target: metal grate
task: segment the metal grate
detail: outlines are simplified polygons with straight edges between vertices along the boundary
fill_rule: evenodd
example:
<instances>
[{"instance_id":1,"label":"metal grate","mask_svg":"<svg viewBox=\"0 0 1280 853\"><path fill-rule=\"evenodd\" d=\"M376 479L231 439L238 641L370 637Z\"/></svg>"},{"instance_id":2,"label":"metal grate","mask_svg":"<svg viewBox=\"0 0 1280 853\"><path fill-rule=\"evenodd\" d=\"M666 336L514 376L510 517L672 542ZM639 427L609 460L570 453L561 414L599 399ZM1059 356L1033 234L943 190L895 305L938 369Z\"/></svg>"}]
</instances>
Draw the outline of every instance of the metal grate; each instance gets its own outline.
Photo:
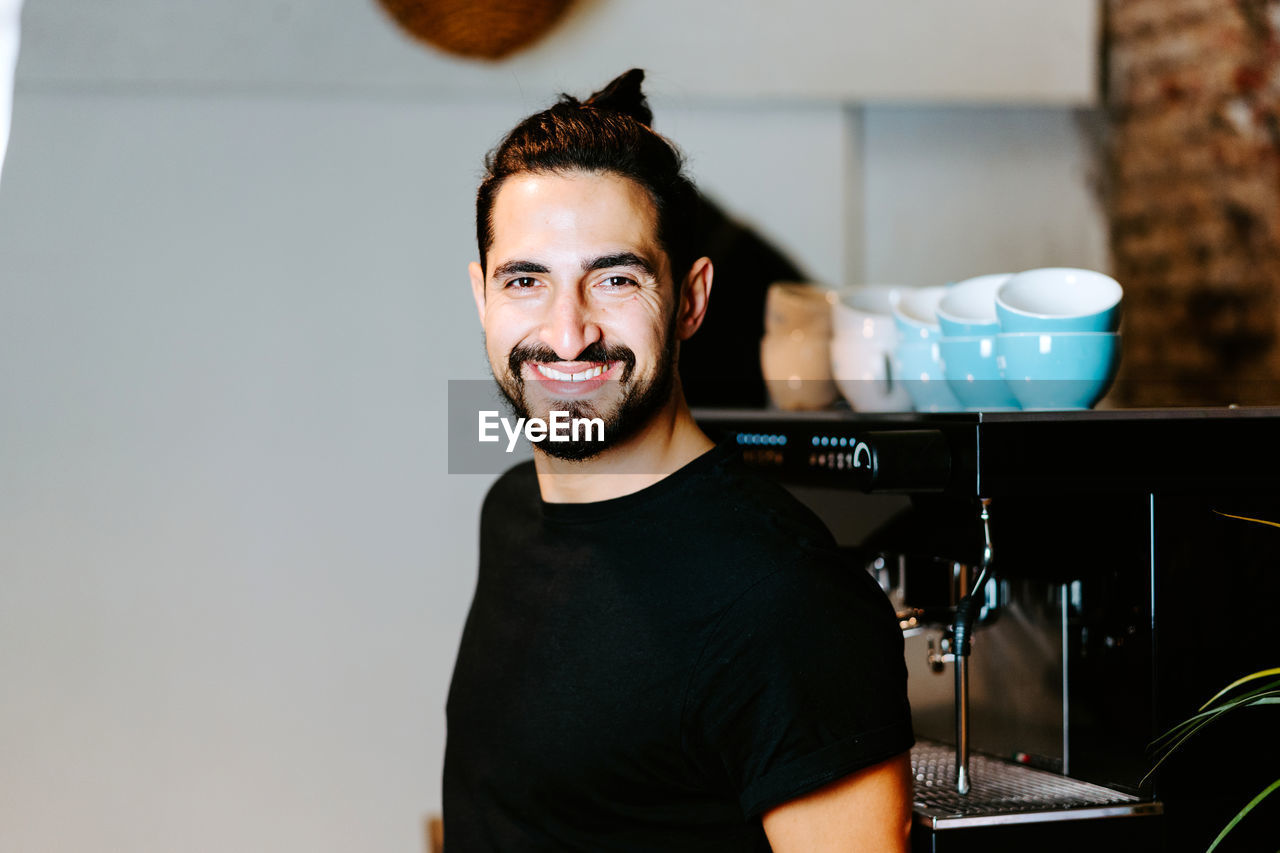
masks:
<instances>
[{"instance_id":1,"label":"metal grate","mask_svg":"<svg viewBox=\"0 0 1280 853\"><path fill-rule=\"evenodd\" d=\"M963 796L955 791L955 748L950 745L919 739L912 751L912 763L915 780L914 808L916 820L937 829L992 824L1021 823L1161 813L1162 805L1101 786L977 754L970 755L970 792Z\"/></svg>"}]
</instances>

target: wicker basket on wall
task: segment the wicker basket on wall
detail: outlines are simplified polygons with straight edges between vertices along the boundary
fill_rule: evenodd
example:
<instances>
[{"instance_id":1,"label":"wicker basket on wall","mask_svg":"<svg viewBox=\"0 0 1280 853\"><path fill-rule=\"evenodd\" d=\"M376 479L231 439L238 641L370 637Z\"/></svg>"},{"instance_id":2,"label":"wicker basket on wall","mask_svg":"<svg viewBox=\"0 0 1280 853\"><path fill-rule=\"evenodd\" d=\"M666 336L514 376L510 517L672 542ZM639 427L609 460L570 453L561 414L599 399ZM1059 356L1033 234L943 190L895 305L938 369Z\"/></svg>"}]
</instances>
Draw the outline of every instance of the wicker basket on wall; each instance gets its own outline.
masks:
<instances>
[{"instance_id":1,"label":"wicker basket on wall","mask_svg":"<svg viewBox=\"0 0 1280 853\"><path fill-rule=\"evenodd\" d=\"M377 0L399 26L414 37L455 55L492 60L501 59L533 43L545 34L563 14L573 0Z\"/></svg>"}]
</instances>

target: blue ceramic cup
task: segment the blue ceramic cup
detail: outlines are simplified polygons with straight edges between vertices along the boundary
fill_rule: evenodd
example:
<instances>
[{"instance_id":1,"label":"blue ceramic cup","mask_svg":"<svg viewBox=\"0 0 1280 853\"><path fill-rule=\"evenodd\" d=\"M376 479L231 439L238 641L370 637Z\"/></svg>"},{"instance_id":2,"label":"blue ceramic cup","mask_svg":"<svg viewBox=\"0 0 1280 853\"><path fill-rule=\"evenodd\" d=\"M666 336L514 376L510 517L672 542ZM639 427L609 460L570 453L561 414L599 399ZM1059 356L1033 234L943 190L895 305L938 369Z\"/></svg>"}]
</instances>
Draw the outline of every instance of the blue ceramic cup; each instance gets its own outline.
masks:
<instances>
[{"instance_id":1,"label":"blue ceramic cup","mask_svg":"<svg viewBox=\"0 0 1280 853\"><path fill-rule=\"evenodd\" d=\"M935 340L942 334L937 315L937 306L948 288L939 287L905 288L901 290L899 297L892 310L895 324L903 341L915 342Z\"/></svg>"},{"instance_id":2,"label":"blue ceramic cup","mask_svg":"<svg viewBox=\"0 0 1280 853\"><path fill-rule=\"evenodd\" d=\"M997 334L1000 330L995 305L995 293L1012 275L1007 273L977 276L958 282L947 287L936 308L936 314L943 336L960 337Z\"/></svg>"},{"instance_id":3,"label":"blue ceramic cup","mask_svg":"<svg viewBox=\"0 0 1280 853\"><path fill-rule=\"evenodd\" d=\"M944 337L939 342L944 375L950 388L966 411L1012 411L1020 408L1019 403L1007 387L996 360L996 336Z\"/></svg>"},{"instance_id":4,"label":"blue ceramic cup","mask_svg":"<svg viewBox=\"0 0 1280 853\"><path fill-rule=\"evenodd\" d=\"M963 407L952 391L943 373L940 354L940 342L936 340L902 340L894 350L894 374L911 399L915 410L921 412L936 412L961 411Z\"/></svg>"},{"instance_id":5,"label":"blue ceramic cup","mask_svg":"<svg viewBox=\"0 0 1280 853\"><path fill-rule=\"evenodd\" d=\"M1087 409L1096 404L1110 387L1118 368L1121 352L1121 338L1118 333L1096 332L1067 332L1063 333L1003 333L997 336L997 355L1008 387L1024 409L1048 410Z\"/></svg>"},{"instance_id":6,"label":"blue ceramic cup","mask_svg":"<svg viewBox=\"0 0 1280 853\"><path fill-rule=\"evenodd\" d=\"M1122 289L1115 279L1096 271L1068 268L1046 268L1030 270L1014 275L997 290L995 306L1001 332L1115 332L1119 327Z\"/></svg>"}]
</instances>

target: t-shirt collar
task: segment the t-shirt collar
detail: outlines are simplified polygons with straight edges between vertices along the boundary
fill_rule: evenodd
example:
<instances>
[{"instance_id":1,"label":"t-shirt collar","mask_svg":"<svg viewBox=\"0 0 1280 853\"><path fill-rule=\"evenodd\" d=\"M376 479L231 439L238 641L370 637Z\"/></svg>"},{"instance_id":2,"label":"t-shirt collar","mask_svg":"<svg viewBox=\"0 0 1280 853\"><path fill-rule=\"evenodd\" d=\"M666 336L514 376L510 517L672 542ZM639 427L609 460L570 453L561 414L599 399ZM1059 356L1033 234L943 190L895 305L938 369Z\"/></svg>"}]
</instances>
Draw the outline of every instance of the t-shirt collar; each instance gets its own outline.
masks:
<instances>
[{"instance_id":1,"label":"t-shirt collar","mask_svg":"<svg viewBox=\"0 0 1280 853\"><path fill-rule=\"evenodd\" d=\"M555 503L539 499L543 517L558 522L588 522L624 513L630 513L697 478L738 453L738 447L732 442L722 442L657 482L638 491L617 497L600 501L580 503Z\"/></svg>"}]
</instances>

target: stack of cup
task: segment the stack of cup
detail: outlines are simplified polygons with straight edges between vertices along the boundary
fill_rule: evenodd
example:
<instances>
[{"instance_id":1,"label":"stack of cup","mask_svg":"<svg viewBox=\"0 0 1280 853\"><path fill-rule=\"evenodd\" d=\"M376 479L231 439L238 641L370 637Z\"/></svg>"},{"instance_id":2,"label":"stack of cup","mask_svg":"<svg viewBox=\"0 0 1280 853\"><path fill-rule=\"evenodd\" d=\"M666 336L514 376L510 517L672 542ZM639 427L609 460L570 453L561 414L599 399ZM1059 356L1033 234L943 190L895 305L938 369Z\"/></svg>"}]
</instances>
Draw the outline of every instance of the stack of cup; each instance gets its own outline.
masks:
<instances>
[{"instance_id":1,"label":"stack of cup","mask_svg":"<svg viewBox=\"0 0 1280 853\"><path fill-rule=\"evenodd\" d=\"M1016 273L983 275L943 287L908 288L889 285L864 285L832 291L811 284L779 283L770 287L766 300L765 335L761 343L762 366L772 403L782 409L824 409L840 392L854 410L866 412L915 411L927 412L1086 409L1096 404L1112 383L1120 360L1121 287L1113 278L1087 269L1045 268Z\"/></svg>"},{"instance_id":2,"label":"stack of cup","mask_svg":"<svg viewBox=\"0 0 1280 853\"><path fill-rule=\"evenodd\" d=\"M941 329L937 316L938 305L948 289L944 287L926 287L902 291L893 313L899 336L892 364L894 372L910 397L916 411L925 412L959 411L961 406L944 378L940 352Z\"/></svg>"},{"instance_id":3,"label":"stack of cup","mask_svg":"<svg viewBox=\"0 0 1280 853\"><path fill-rule=\"evenodd\" d=\"M761 342L761 365L770 399L776 407L787 410L809 410L826 408L836 399L837 393L833 382L829 357L831 338L831 306L835 295L829 290L813 284L782 282L771 285L767 292L765 310L765 335Z\"/></svg>"},{"instance_id":4,"label":"stack of cup","mask_svg":"<svg viewBox=\"0 0 1280 853\"><path fill-rule=\"evenodd\" d=\"M1068 268L1047 268L1026 271L1013 276L998 289L994 303L1001 331L997 336L997 359L1007 386L1023 409L1051 410L1092 408L1106 393L1119 367L1122 286L1108 275L1088 270Z\"/></svg>"},{"instance_id":5,"label":"stack of cup","mask_svg":"<svg viewBox=\"0 0 1280 853\"><path fill-rule=\"evenodd\" d=\"M936 309L942 335L939 344L944 376L963 408L972 411L1088 409L1095 405L1113 381L1120 357L1119 321L1122 289L1113 278L1094 271L1070 268L1039 268L1015 274L984 275L949 286Z\"/></svg>"},{"instance_id":6,"label":"stack of cup","mask_svg":"<svg viewBox=\"0 0 1280 853\"><path fill-rule=\"evenodd\" d=\"M944 377L963 409L970 411L1007 411L1020 409L1018 401L1007 386L996 359L996 337L1001 330L995 307L996 292L1012 275L1004 273L978 276L950 285L939 303L936 311L941 330L939 345Z\"/></svg>"},{"instance_id":7,"label":"stack of cup","mask_svg":"<svg viewBox=\"0 0 1280 853\"><path fill-rule=\"evenodd\" d=\"M872 412L911 411L911 400L901 382L897 380L892 363L893 355L899 336L892 313L904 288L888 285L861 285L840 290L832 313L833 333L830 351L832 369L838 389L855 411Z\"/></svg>"}]
</instances>

